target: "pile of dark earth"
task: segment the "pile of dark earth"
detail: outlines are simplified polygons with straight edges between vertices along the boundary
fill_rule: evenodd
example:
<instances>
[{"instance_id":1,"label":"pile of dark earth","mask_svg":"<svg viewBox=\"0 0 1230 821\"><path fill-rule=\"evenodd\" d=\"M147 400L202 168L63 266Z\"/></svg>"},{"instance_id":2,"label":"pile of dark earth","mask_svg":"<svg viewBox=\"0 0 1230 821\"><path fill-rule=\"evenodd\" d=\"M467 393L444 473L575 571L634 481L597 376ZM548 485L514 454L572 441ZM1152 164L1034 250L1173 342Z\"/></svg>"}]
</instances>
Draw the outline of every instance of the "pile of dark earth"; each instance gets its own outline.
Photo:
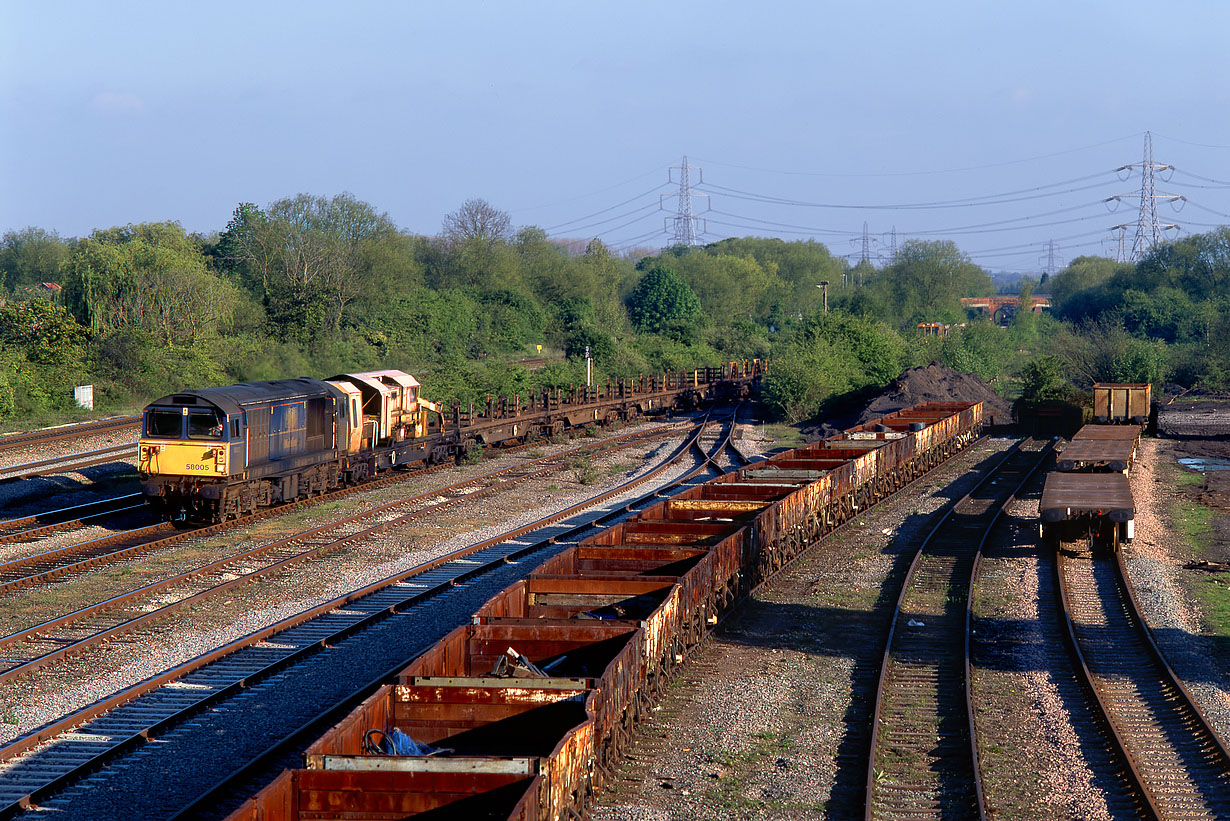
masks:
<instances>
[{"instance_id":1,"label":"pile of dark earth","mask_svg":"<svg viewBox=\"0 0 1230 821\"><path fill-rule=\"evenodd\" d=\"M1158 435L1172 438L1209 439L1230 440L1230 397L1227 393L1195 390L1172 395L1163 394L1158 396L1156 425Z\"/></svg>"},{"instance_id":2,"label":"pile of dark earth","mask_svg":"<svg viewBox=\"0 0 1230 821\"><path fill-rule=\"evenodd\" d=\"M936 363L927 366L908 369L879 393L872 396L862 393L830 402L821 415L801 427L805 440L812 441L923 402L984 402L984 412L992 425L999 426L1012 424L1011 404L996 392L994 388L976 375L957 371Z\"/></svg>"}]
</instances>

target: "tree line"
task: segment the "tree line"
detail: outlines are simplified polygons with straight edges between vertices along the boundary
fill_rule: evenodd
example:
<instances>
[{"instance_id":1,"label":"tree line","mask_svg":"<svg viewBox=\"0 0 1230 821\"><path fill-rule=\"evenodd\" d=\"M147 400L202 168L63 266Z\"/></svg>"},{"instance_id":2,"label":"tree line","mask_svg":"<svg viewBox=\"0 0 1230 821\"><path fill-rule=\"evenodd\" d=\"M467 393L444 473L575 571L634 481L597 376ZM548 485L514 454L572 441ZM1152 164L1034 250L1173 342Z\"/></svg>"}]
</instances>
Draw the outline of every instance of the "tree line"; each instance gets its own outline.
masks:
<instances>
[{"instance_id":1,"label":"tree line","mask_svg":"<svg viewBox=\"0 0 1230 821\"><path fill-rule=\"evenodd\" d=\"M177 389L297 375L325 376L348 370L396 367L417 374L433 399L466 401L584 382L584 351L590 351L598 381L754 357L773 359L764 399L775 414L792 421L813 416L827 399L884 385L907 366L938 361L997 382L1007 394L1084 388L1100 379L1226 386L1229 375L1230 234L1224 229L1161 246L1135 266L1082 256L1049 281L1025 280L1023 294L1041 288L1053 295L1052 316L1019 312L1006 329L964 312L958 298L994 293L991 277L950 242L908 241L885 268L849 264L818 242L747 237L635 256L619 255L596 239L580 247L552 240L537 226L514 228L507 214L477 198L444 217L436 237L401 232L386 213L347 194L328 197L302 194L265 205L241 203L217 233L193 235L172 221L100 228L78 239L31 227L3 234L0 246L0 415L30 422L72 415L71 386L91 381L103 409L130 409ZM915 326L925 320L954 326L946 338L924 338ZM536 358L545 350L546 367L524 368L517 360ZM829 313L821 308L823 282L829 282Z\"/></svg>"}]
</instances>

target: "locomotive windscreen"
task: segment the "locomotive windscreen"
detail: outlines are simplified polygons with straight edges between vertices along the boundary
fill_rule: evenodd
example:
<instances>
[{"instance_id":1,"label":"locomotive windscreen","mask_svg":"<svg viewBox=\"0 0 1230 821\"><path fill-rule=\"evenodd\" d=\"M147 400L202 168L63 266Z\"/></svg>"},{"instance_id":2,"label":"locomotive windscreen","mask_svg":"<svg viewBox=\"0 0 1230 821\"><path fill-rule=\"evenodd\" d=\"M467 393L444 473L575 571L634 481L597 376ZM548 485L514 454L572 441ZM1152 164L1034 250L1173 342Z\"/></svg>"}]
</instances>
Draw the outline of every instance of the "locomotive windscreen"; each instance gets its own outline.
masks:
<instances>
[{"instance_id":1,"label":"locomotive windscreen","mask_svg":"<svg viewBox=\"0 0 1230 821\"><path fill-rule=\"evenodd\" d=\"M146 437L177 439L182 438L182 412L178 409L155 409L146 410L145 417Z\"/></svg>"},{"instance_id":2,"label":"locomotive windscreen","mask_svg":"<svg viewBox=\"0 0 1230 821\"><path fill-rule=\"evenodd\" d=\"M213 410L197 410L193 409L188 415L188 439L221 439L223 432L223 419Z\"/></svg>"}]
</instances>

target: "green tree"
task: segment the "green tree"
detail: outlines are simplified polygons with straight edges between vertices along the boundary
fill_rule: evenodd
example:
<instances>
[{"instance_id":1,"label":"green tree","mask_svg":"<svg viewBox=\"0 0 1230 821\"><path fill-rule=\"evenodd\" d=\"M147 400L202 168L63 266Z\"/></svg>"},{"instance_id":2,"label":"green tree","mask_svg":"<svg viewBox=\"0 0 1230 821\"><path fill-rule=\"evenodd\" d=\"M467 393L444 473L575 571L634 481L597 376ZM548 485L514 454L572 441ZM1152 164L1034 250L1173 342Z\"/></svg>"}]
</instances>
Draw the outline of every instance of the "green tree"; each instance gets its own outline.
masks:
<instances>
[{"instance_id":1,"label":"green tree","mask_svg":"<svg viewBox=\"0 0 1230 821\"><path fill-rule=\"evenodd\" d=\"M65 298L75 315L98 337L133 327L151 333L167 345L184 345L216 336L221 326L229 320L240 300L236 287L209 272L199 247L185 234L179 223L150 223L96 231L79 243L66 269Z\"/></svg>"},{"instance_id":2,"label":"green tree","mask_svg":"<svg viewBox=\"0 0 1230 821\"><path fill-rule=\"evenodd\" d=\"M699 314L701 309L699 299L689 286L671 268L655 267L645 274L629 298L628 307L630 318L637 329L657 332L676 320L691 320Z\"/></svg>"},{"instance_id":3,"label":"green tree","mask_svg":"<svg viewBox=\"0 0 1230 821\"><path fill-rule=\"evenodd\" d=\"M786 302L791 289L777 276L775 263L760 264L751 254L740 257L720 254L696 253L680 258L673 262L673 268L697 295L702 308L708 316L726 319L765 319L773 306Z\"/></svg>"},{"instance_id":4,"label":"green tree","mask_svg":"<svg viewBox=\"0 0 1230 821\"><path fill-rule=\"evenodd\" d=\"M1011 340L1003 329L986 320L971 323L964 327L952 329L941 343L941 362L955 370L972 373L989 382L994 381L1003 373L1011 358L1012 352Z\"/></svg>"},{"instance_id":5,"label":"green tree","mask_svg":"<svg viewBox=\"0 0 1230 821\"><path fill-rule=\"evenodd\" d=\"M396 228L386 214L378 212L371 206L346 193L329 198L303 194L273 202L263 215L242 203L220 244L232 259L242 260L252 282L260 278L263 300L272 322L286 332L305 341L324 331L338 331L348 307L380 279L380 264L387 260L387 245L398 242Z\"/></svg>"},{"instance_id":6,"label":"green tree","mask_svg":"<svg viewBox=\"0 0 1230 821\"><path fill-rule=\"evenodd\" d=\"M263 294L269 287L269 269L270 255L261 253L263 234L269 219L266 213L252 203L242 201L236 208L213 249L215 264L218 269L232 274L235 279L258 293Z\"/></svg>"},{"instance_id":7,"label":"green tree","mask_svg":"<svg viewBox=\"0 0 1230 821\"><path fill-rule=\"evenodd\" d=\"M1049 286L1056 315L1074 322L1097 318L1104 312L1116 310L1119 306L1123 289L1130 286L1134 270L1132 265L1100 257L1079 257L1050 280Z\"/></svg>"},{"instance_id":8,"label":"green tree","mask_svg":"<svg viewBox=\"0 0 1230 821\"><path fill-rule=\"evenodd\" d=\"M874 275L872 286L887 294L892 312L911 327L922 321L954 321L963 314L958 300L962 297L990 294L994 290L990 278L950 241L933 242L909 240L900 247L895 262Z\"/></svg>"},{"instance_id":9,"label":"green tree","mask_svg":"<svg viewBox=\"0 0 1230 821\"><path fill-rule=\"evenodd\" d=\"M28 227L22 230L6 232L0 240L0 291L6 288L13 292L36 285L41 282L59 282L70 254L68 246L56 233L33 227Z\"/></svg>"},{"instance_id":10,"label":"green tree","mask_svg":"<svg viewBox=\"0 0 1230 821\"><path fill-rule=\"evenodd\" d=\"M29 361L45 365L79 367L83 357L86 338L85 329L70 315L65 307L43 299L33 299L26 302L0 306L0 340L7 345L23 348Z\"/></svg>"},{"instance_id":11,"label":"green tree","mask_svg":"<svg viewBox=\"0 0 1230 821\"><path fill-rule=\"evenodd\" d=\"M5 374L0 370L0 419L7 419L13 415L16 407L14 390Z\"/></svg>"},{"instance_id":12,"label":"green tree","mask_svg":"<svg viewBox=\"0 0 1230 821\"><path fill-rule=\"evenodd\" d=\"M1038 358L1028 362L1022 370L1020 377L1023 400L1033 403L1063 399L1067 392L1066 367L1064 362L1061 358L1052 355Z\"/></svg>"}]
</instances>

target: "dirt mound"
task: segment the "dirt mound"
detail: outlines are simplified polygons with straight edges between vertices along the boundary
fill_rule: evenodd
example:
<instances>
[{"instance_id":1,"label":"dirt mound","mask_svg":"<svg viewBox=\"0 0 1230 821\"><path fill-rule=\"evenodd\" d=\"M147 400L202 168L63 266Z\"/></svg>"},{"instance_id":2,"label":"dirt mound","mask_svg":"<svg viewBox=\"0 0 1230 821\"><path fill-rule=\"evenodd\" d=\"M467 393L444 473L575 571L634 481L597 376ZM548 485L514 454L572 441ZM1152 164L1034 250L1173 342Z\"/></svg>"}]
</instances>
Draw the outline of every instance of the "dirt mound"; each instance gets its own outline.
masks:
<instances>
[{"instance_id":1,"label":"dirt mound","mask_svg":"<svg viewBox=\"0 0 1230 821\"><path fill-rule=\"evenodd\" d=\"M994 391L990 385L975 375L961 372L934 363L927 366L907 370L866 406L858 421L863 423L897 410L925 402L983 402L985 414L992 424L1011 424L1011 410L1009 402Z\"/></svg>"},{"instance_id":2,"label":"dirt mound","mask_svg":"<svg viewBox=\"0 0 1230 821\"><path fill-rule=\"evenodd\" d=\"M908 369L880 393L868 401L865 397L857 405L832 410L803 428L804 437L810 441L883 416L889 413L926 402L983 402L985 413L991 424L1006 425L1012 422L1010 403L994 391L992 387L975 375L961 372L934 363L928 366Z\"/></svg>"}]
</instances>

